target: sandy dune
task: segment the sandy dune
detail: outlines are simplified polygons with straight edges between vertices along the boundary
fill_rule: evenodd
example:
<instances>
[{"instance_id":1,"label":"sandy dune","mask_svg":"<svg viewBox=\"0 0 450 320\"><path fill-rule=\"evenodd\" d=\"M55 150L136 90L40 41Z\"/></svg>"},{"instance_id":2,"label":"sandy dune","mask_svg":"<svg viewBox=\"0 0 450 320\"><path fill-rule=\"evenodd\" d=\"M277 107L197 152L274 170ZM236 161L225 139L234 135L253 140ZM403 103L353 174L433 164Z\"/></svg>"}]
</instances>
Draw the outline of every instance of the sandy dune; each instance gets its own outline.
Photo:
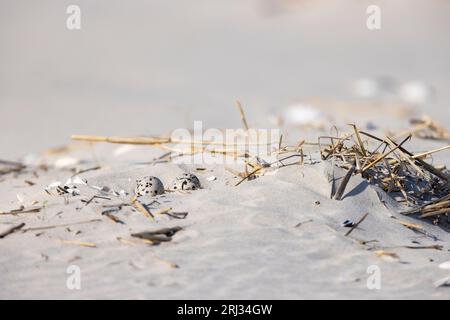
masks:
<instances>
[{"instance_id":1,"label":"sandy dune","mask_svg":"<svg viewBox=\"0 0 450 320\"><path fill-rule=\"evenodd\" d=\"M81 1L84 20L80 33L65 30L65 5L43 0L33 11L27 9L31 2L7 0L0 3L0 35L2 54L0 60L0 159L25 162L27 169L0 175L0 213L20 208L39 208L38 212L0 215L0 233L24 222L23 228L0 239L0 298L117 299L294 299L304 298L355 299L450 299L449 286L436 287L435 282L450 276L449 270L438 267L450 259L450 232L427 221L400 215L396 202L358 176L352 178L342 201L330 200L329 163L320 160L317 146L306 147L306 164L286 167L235 186L239 179L220 165L180 165L172 162L150 163L168 151L159 148L70 142L70 134L122 135L166 135L176 128L192 128L194 120L202 120L205 128L239 128L242 124L232 102L242 100L250 127L267 128L281 126L286 145L303 139L316 142L319 135L329 135L335 124L342 135L350 122L381 135L395 133L408 128L410 119L426 114L450 129L448 14L450 4L445 1L379 1L383 11L383 28L376 34L365 29L365 9L371 1L280 1L228 1L221 4L156 1L131 1L124 10L123 2ZM129 203L137 179L147 175L158 176L167 187L178 174L188 171L197 174L204 188L187 193L169 192L157 197L158 202L150 205L152 213L171 206L173 212L189 213L184 220L157 214L155 221L126 205L112 214L124 223L116 223L102 213L106 204ZM289 107L300 103L317 111L318 124L298 127L283 119ZM80 195L57 195L54 188L49 195L44 190L57 180L63 184L78 170L101 167L78 175L90 185L77 185ZM183 227L168 241L152 247L130 234L176 226ZM445 146L449 142L415 138L407 145L410 151L417 153ZM354 87L362 77L380 86L370 98L356 95ZM67 288L68 267L75 265L81 269L81 290ZM420 101L401 88L418 81L429 95ZM370 266L380 270L382 288L373 290L367 287ZM341 223L349 219L357 222L366 212L369 216L349 235ZM429 160L435 165L450 166L447 149ZM424 233L416 233L399 222L418 224ZM108 187L103 193L91 187ZM95 194L109 199L96 198L85 204ZM242 162L233 166L242 172Z\"/></svg>"}]
</instances>

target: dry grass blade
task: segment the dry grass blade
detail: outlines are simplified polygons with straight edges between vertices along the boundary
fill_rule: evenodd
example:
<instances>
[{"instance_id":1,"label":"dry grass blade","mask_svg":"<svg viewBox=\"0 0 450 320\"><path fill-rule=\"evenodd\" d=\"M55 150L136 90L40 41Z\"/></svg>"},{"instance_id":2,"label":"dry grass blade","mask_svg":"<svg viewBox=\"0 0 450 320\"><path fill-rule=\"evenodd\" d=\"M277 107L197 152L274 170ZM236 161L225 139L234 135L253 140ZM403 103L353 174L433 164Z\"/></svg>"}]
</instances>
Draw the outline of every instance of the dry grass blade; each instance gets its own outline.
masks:
<instances>
[{"instance_id":1,"label":"dry grass blade","mask_svg":"<svg viewBox=\"0 0 450 320\"><path fill-rule=\"evenodd\" d=\"M125 239L124 239L121 237L117 237L116 240L117 240L123 244L134 246L135 244L135 242Z\"/></svg>"},{"instance_id":2,"label":"dry grass blade","mask_svg":"<svg viewBox=\"0 0 450 320\"><path fill-rule=\"evenodd\" d=\"M448 145L443 147L442 147L432 150L418 154L417 154L411 157L414 159L421 159L426 157L432 154L443 151L449 149L450 149L450 145Z\"/></svg>"},{"instance_id":3,"label":"dry grass blade","mask_svg":"<svg viewBox=\"0 0 450 320\"><path fill-rule=\"evenodd\" d=\"M21 229L25 226L25 223L21 223L17 225L15 225L0 233L0 239L4 238L9 235Z\"/></svg>"},{"instance_id":4,"label":"dry grass blade","mask_svg":"<svg viewBox=\"0 0 450 320\"><path fill-rule=\"evenodd\" d=\"M171 142L170 138L162 138L140 137L110 137L104 136L82 135L72 135L70 139L79 141L98 142L104 142L116 144L124 144L147 145L154 145L167 143Z\"/></svg>"},{"instance_id":5,"label":"dry grass blade","mask_svg":"<svg viewBox=\"0 0 450 320\"><path fill-rule=\"evenodd\" d=\"M278 150L280 153L282 148L283 134L281 134L279 139L278 146Z\"/></svg>"},{"instance_id":6,"label":"dry grass blade","mask_svg":"<svg viewBox=\"0 0 450 320\"><path fill-rule=\"evenodd\" d=\"M173 218L178 219L185 219L188 214L188 212L172 212L172 208L161 208L155 212L155 215L166 215Z\"/></svg>"},{"instance_id":7,"label":"dry grass blade","mask_svg":"<svg viewBox=\"0 0 450 320\"><path fill-rule=\"evenodd\" d=\"M101 214L105 216L109 219L115 223L121 224L125 224L125 223L112 213L107 210L108 211Z\"/></svg>"},{"instance_id":8,"label":"dry grass blade","mask_svg":"<svg viewBox=\"0 0 450 320\"><path fill-rule=\"evenodd\" d=\"M366 157L367 157L367 153L364 147L363 142L360 135L358 128L353 124L349 125L352 126L355 132L359 146L360 149L363 156Z\"/></svg>"},{"instance_id":9,"label":"dry grass blade","mask_svg":"<svg viewBox=\"0 0 450 320\"><path fill-rule=\"evenodd\" d=\"M404 248L411 249L418 249L416 250L428 249L441 251L443 250L443 246L441 245L430 245L428 246L403 246Z\"/></svg>"},{"instance_id":10,"label":"dry grass blade","mask_svg":"<svg viewBox=\"0 0 450 320\"><path fill-rule=\"evenodd\" d=\"M416 170L416 172L422 176L424 176L425 175L423 171L417 166L411 158L412 158L411 154L407 154L401 150L400 146L401 147L403 143L411 138L411 136L408 136L402 143L398 145L388 137L387 136L387 141L391 147L392 147L396 150L399 149L398 151L402 154L405 160L409 162L412 167Z\"/></svg>"},{"instance_id":11,"label":"dry grass blade","mask_svg":"<svg viewBox=\"0 0 450 320\"><path fill-rule=\"evenodd\" d=\"M257 168L251 172L249 173L245 176L237 183L236 182L235 186L238 186L243 182L248 179L252 177L258 172L264 168L262 167L258 167L260 168Z\"/></svg>"},{"instance_id":12,"label":"dry grass blade","mask_svg":"<svg viewBox=\"0 0 450 320\"><path fill-rule=\"evenodd\" d=\"M402 212L402 214L407 215L413 214L416 213L423 213L430 209L434 209L439 208L448 204L450 200L450 194L431 202L425 204L417 208Z\"/></svg>"},{"instance_id":13,"label":"dry grass blade","mask_svg":"<svg viewBox=\"0 0 450 320\"><path fill-rule=\"evenodd\" d=\"M167 144L174 144L178 145L185 144L193 146L193 145L224 146L231 146L233 147L239 145L272 145L272 142L268 142L264 143L257 142L227 143L223 141L201 140L197 140L185 139L187 140L161 137L110 137L106 136L84 135L72 135L71 138L72 140L89 142L102 142L116 144L144 145L160 146Z\"/></svg>"},{"instance_id":14,"label":"dry grass blade","mask_svg":"<svg viewBox=\"0 0 450 320\"><path fill-rule=\"evenodd\" d=\"M163 228L158 230L135 233L131 234L132 237L134 237L150 241L154 244L158 244L162 242L168 242L172 240L172 236L176 234L178 231L182 230L182 228L177 226L178 227L167 228Z\"/></svg>"},{"instance_id":15,"label":"dry grass blade","mask_svg":"<svg viewBox=\"0 0 450 320\"><path fill-rule=\"evenodd\" d=\"M346 174L343 178L336 192L335 197L336 200L342 200L342 197L345 191L347 185L350 179L355 171L356 167L355 163L353 163L353 164Z\"/></svg>"},{"instance_id":16,"label":"dry grass blade","mask_svg":"<svg viewBox=\"0 0 450 320\"><path fill-rule=\"evenodd\" d=\"M19 172L26 168L26 166L21 163L17 162L8 161L4 160L0 160L0 175L6 174L14 172Z\"/></svg>"},{"instance_id":17,"label":"dry grass blade","mask_svg":"<svg viewBox=\"0 0 450 320\"><path fill-rule=\"evenodd\" d=\"M226 166L225 169L227 171L231 173L237 177L239 177L243 178L248 174L243 173L233 169Z\"/></svg>"},{"instance_id":18,"label":"dry grass blade","mask_svg":"<svg viewBox=\"0 0 450 320\"><path fill-rule=\"evenodd\" d=\"M374 252L376 256L381 257L388 257L394 259L399 259L399 257L396 253L384 251L385 250L378 250Z\"/></svg>"},{"instance_id":19,"label":"dry grass blade","mask_svg":"<svg viewBox=\"0 0 450 320\"><path fill-rule=\"evenodd\" d=\"M97 195L93 196L89 199L86 201L85 202L86 207L88 205L94 200L96 199L111 200L111 198L102 196L98 196ZM84 202L84 200L80 200L83 202Z\"/></svg>"},{"instance_id":20,"label":"dry grass blade","mask_svg":"<svg viewBox=\"0 0 450 320\"><path fill-rule=\"evenodd\" d=\"M438 177L446 181L450 181L450 177L445 173L435 168L431 165L419 158L415 159L415 161L426 170ZM366 132L360 131L360 133L370 137L381 142L385 141L377 137ZM401 146L399 146L399 150L400 150L411 157L414 157L414 154L411 153L405 149ZM397 145L394 141L393 144L394 146L398 146Z\"/></svg>"},{"instance_id":21,"label":"dry grass blade","mask_svg":"<svg viewBox=\"0 0 450 320\"><path fill-rule=\"evenodd\" d=\"M395 146L388 152L381 155L375 160L366 166L361 170L361 173L363 173L377 164L384 159L389 155L396 151L398 149L400 149L402 145L408 141L411 137L412 136L408 136L407 138L402 141L400 145Z\"/></svg>"},{"instance_id":22,"label":"dry grass blade","mask_svg":"<svg viewBox=\"0 0 450 320\"><path fill-rule=\"evenodd\" d=\"M94 248L98 247L97 246L95 243L89 242L80 241L74 240L60 240L60 241L62 244L75 245L83 247Z\"/></svg>"},{"instance_id":23,"label":"dry grass blade","mask_svg":"<svg viewBox=\"0 0 450 320\"><path fill-rule=\"evenodd\" d=\"M133 246L138 244L142 244L142 243L151 245L154 244L152 241L143 239L135 240L131 240L125 239L121 237L117 237L116 239L123 244L128 245L129 245Z\"/></svg>"},{"instance_id":24,"label":"dry grass blade","mask_svg":"<svg viewBox=\"0 0 450 320\"><path fill-rule=\"evenodd\" d=\"M162 215L167 214L173 209L169 207L170 208L162 208L156 211L155 214L156 215Z\"/></svg>"},{"instance_id":25,"label":"dry grass blade","mask_svg":"<svg viewBox=\"0 0 450 320\"><path fill-rule=\"evenodd\" d=\"M240 114L241 120L246 131L250 130L249 129L245 116L242 105L241 104L239 101L236 101L236 107L238 110Z\"/></svg>"},{"instance_id":26,"label":"dry grass blade","mask_svg":"<svg viewBox=\"0 0 450 320\"><path fill-rule=\"evenodd\" d=\"M52 229L63 227L67 227L77 225L88 224L86 223L100 222L103 220L99 219L91 219L91 220L75 222L73 223L59 224L51 225L36 227L32 227L26 228L22 230L23 232L34 231L38 231Z\"/></svg>"},{"instance_id":27,"label":"dry grass blade","mask_svg":"<svg viewBox=\"0 0 450 320\"><path fill-rule=\"evenodd\" d=\"M42 207L26 208L22 206L18 209L11 210L6 212L2 211L0 211L0 215L14 215L28 213L36 213L41 211L42 209Z\"/></svg>"},{"instance_id":28,"label":"dry grass blade","mask_svg":"<svg viewBox=\"0 0 450 320\"><path fill-rule=\"evenodd\" d=\"M438 237L426 231L421 225L415 224L400 220L396 219L396 221L405 227L411 230L420 234L422 234L436 241L438 240Z\"/></svg>"},{"instance_id":29,"label":"dry grass blade","mask_svg":"<svg viewBox=\"0 0 450 320\"><path fill-rule=\"evenodd\" d=\"M169 267L170 268L174 269L178 269L179 268L179 264L178 266L177 264L167 260L161 258L156 256L154 256L155 259L161 263Z\"/></svg>"},{"instance_id":30,"label":"dry grass blade","mask_svg":"<svg viewBox=\"0 0 450 320\"><path fill-rule=\"evenodd\" d=\"M410 122L412 126L411 128L400 133L395 136L400 137L407 134L411 134L419 138L425 139L440 140L450 140L450 132L429 117L425 116L421 119L412 119Z\"/></svg>"},{"instance_id":31,"label":"dry grass blade","mask_svg":"<svg viewBox=\"0 0 450 320\"><path fill-rule=\"evenodd\" d=\"M154 215L135 197L134 196L131 200L131 205L137 210L141 213L147 218L151 218L154 219Z\"/></svg>"},{"instance_id":32,"label":"dry grass blade","mask_svg":"<svg viewBox=\"0 0 450 320\"><path fill-rule=\"evenodd\" d=\"M441 215L445 214L450 213L450 207L446 208L445 208L437 210L431 212L425 213L420 216L420 218L425 218L434 216L439 215Z\"/></svg>"}]
</instances>

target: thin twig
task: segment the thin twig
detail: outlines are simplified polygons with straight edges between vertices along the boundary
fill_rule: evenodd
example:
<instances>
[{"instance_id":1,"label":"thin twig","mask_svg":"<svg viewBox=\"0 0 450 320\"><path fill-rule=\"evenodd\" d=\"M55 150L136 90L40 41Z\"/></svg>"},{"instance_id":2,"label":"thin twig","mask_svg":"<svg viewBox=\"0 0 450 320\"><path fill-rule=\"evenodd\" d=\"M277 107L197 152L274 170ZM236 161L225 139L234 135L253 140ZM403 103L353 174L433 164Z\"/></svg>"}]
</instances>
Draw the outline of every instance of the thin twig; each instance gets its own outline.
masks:
<instances>
[{"instance_id":1,"label":"thin twig","mask_svg":"<svg viewBox=\"0 0 450 320\"><path fill-rule=\"evenodd\" d=\"M5 232L0 233L0 239L4 238L9 235L21 229L25 226L25 223L20 223L20 224L13 226L4 231Z\"/></svg>"},{"instance_id":2,"label":"thin twig","mask_svg":"<svg viewBox=\"0 0 450 320\"><path fill-rule=\"evenodd\" d=\"M346 187L356 168L355 163L353 163L351 167L343 178L336 192L335 197L336 200L342 200L342 197L345 191Z\"/></svg>"}]
</instances>

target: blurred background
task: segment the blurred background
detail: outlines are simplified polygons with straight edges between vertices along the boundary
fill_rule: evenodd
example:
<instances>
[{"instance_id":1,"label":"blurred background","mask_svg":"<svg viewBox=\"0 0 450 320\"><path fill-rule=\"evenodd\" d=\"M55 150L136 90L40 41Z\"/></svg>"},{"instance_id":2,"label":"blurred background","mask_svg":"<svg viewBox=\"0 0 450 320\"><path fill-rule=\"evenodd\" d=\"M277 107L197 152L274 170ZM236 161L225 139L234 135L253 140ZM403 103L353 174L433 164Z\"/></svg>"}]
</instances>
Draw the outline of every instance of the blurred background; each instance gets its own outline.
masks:
<instances>
[{"instance_id":1,"label":"blurred background","mask_svg":"<svg viewBox=\"0 0 450 320\"><path fill-rule=\"evenodd\" d=\"M71 134L129 135L166 133L177 127L192 127L194 120L204 120L204 127L240 127L240 122L233 103L238 98L244 105L250 124L265 125L266 115L277 111L300 99L314 98L348 100L400 100L435 118L448 127L450 123L450 0L371 0L254 0L244 1L132 0L128 1L110 0L0 0L0 158L13 160L32 152L67 143ZM66 29L67 7L76 3L81 9L81 30ZM371 4L381 7L381 30L368 30L366 8Z\"/></svg>"}]
</instances>

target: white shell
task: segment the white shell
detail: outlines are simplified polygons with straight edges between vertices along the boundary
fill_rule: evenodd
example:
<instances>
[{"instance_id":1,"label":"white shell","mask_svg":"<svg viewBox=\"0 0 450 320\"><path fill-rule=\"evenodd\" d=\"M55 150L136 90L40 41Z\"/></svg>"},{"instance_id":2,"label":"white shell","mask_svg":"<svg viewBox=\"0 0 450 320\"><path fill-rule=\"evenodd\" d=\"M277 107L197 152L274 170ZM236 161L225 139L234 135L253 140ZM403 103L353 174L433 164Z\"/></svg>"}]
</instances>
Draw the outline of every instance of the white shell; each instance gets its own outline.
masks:
<instances>
[{"instance_id":1,"label":"white shell","mask_svg":"<svg viewBox=\"0 0 450 320\"><path fill-rule=\"evenodd\" d=\"M362 98L375 98L379 95L381 90L380 85L375 79L365 78L357 80L353 84L353 90L355 95Z\"/></svg>"},{"instance_id":2,"label":"white shell","mask_svg":"<svg viewBox=\"0 0 450 320\"><path fill-rule=\"evenodd\" d=\"M286 124L294 126L316 125L320 124L323 119L323 116L321 112L313 106L301 104L294 104L289 106L284 110L283 117Z\"/></svg>"},{"instance_id":3,"label":"white shell","mask_svg":"<svg viewBox=\"0 0 450 320\"><path fill-rule=\"evenodd\" d=\"M433 89L424 83L419 81L410 82L403 84L400 88L400 97L406 102L414 104L418 104L425 103L431 99Z\"/></svg>"},{"instance_id":4,"label":"white shell","mask_svg":"<svg viewBox=\"0 0 450 320\"><path fill-rule=\"evenodd\" d=\"M450 261L448 261L441 263L439 266L439 268L444 269L450 270Z\"/></svg>"},{"instance_id":5,"label":"white shell","mask_svg":"<svg viewBox=\"0 0 450 320\"><path fill-rule=\"evenodd\" d=\"M189 173L183 173L174 180L171 187L172 190L196 190L201 188L200 182L198 178L193 174Z\"/></svg>"},{"instance_id":6,"label":"white shell","mask_svg":"<svg viewBox=\"0 0 450 320\"><path fill-rule=\"evenodd\" d=\"M147 176L143 178L136 181L137 184L135 189L135 193L136 197L147 196L154 196L159 195L164 193L164 188L163 184L159 178L152 176Z\"/></svg>"}]
</instances>

